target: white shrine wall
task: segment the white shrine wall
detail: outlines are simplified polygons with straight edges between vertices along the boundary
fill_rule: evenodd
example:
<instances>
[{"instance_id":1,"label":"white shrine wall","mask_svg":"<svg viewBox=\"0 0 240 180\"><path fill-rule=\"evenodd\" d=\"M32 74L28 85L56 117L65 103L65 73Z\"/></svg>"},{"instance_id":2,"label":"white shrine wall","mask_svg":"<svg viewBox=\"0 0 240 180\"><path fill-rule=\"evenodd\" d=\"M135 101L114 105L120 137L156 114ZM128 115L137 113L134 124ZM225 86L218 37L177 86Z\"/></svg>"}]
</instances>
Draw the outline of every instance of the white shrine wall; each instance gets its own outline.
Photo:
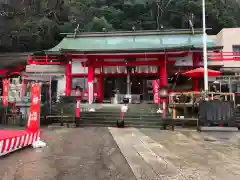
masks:
<instances>
[{"instance_id":1,"label":"white shrine wall","mask_svg":"<svg viewBox=\"0 0 240 180\"><path fill-rule=\"evenodd\" d=\"M87 59L73 59L72 62L72 73L75 74L79 74L88 73L88 68L81 65L81 62L85 62ZM173 57L169 58L169 61L176 61L176 62L175 66L180 66L182 67L187 66L185 67L193 66L192 57L192 55L188 55L190 56L182 57ZM66 77L65 76L63 77L58 79L58 86L57 91L59 94L63 94L65 90L66 81ZM120 69L123 67L107 67L102 70L106 73L117 73L119 70L124 72L125 71ZM74 84L80 84L81 87L87 87L87 80L79 79L77 79L72 82L74 88ZM158 68L157 66L153 66L146 71L146 67L148 66L144 66L140 67L142 68L141 72L148 72L152 71L155 72ZM124 61L124 59L106 59L103 61ZM137 61L143 61L147 59L141 58L137 58ZM209 77L209 81L215 81L215 78L211 77ZM157 60L157 58L146 58L149 60ZM100 73L98 72L99 70L97 69L96 68L95 73ZM202 64L200 61L200 65Z\"/></svg>"},{"instance_id":2,"label":"white shrine wall","mask_svg":"<svg viewBox=\"0 0 240 180\"><path fill-rule=\"evenodd\" d=\"M64 76L60 78L57 80L57 94L60 95L64 95L65 91L66 81L66 77Z\"/></svg>"},{"instance_id":3,"label":"white shrine wall","mask_svg":"<svg viewBox=\"0 0 240 180\"><path fill-rule=\"evenodd\" d=\"M73 59L72 62L72 72L73 74L84 73L88 73L88 68L87 67L83 67L81 63L81 62L85 62L88 60L86 59Z\"/></svg>"},{"instance_id":4,"label":"white shrine wall","mask_svg":"<svg viewBox=\"0 0 240 180\"><path fill-rule=\"evenodd\" d=\"M80 62L84 62L88 59L73 59L72 62L72 73L74 74L76 74L80 73L78 74L86 73L86 74L88 73L88 69L87 67L83 67ZM63 95L65 92L66 80L66 76L64 76L58 79L57 92L58 95ZM78 80L74 80L72 83L74 88L74 84L76 84L79 82L75 82Z\"/></svg>"}]
</instances>

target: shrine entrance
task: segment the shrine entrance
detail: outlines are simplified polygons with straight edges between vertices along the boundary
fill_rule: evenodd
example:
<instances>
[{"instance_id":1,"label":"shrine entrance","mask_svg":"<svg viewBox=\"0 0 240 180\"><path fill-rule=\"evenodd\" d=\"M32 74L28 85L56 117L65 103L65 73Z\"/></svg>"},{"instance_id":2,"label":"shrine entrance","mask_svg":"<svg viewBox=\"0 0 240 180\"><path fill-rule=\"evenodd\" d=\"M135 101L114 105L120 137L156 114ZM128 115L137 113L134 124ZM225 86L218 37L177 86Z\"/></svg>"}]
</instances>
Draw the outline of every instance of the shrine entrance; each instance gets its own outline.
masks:
<instances>
[{"instance_id":1,"label":"shrine entrance","mask_svg":"<svg viewBox=\"0 0 240 180\"><path fill-rule=\"evenodd\" d=\"M122 96L127 94L128 93L128 89L129 87L131 96L135 97L136 100L135 103L140 103L144 101L153 101L152 82L153 79L156 79L156 77L136 76L130 76L130 81L128 84L126 76L124 77L108 77L104 79L104 100L109 100L114 97L116 93L117 93Z\"/></svg>"}]
</instances>

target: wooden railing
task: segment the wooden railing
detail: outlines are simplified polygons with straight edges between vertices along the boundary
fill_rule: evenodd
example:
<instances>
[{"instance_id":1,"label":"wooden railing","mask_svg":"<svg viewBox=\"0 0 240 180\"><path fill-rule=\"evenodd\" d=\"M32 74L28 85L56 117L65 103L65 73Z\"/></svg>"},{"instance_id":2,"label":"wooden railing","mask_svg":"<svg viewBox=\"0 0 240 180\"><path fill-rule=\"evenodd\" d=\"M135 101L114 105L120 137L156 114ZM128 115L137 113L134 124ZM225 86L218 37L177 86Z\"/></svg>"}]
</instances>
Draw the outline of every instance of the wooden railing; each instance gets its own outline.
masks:
<instances>
[{"instance_id":1,"label":"wooden railing","mask_svg":"<svg viewBox=\"0 0 240 180\"><path fill-rule=\"evenodd\" d=\"M208 54L208 58L213 61L230 61L234 60L236 61L240 61L240 52L209 52Z\"/></svg>"}]
</instances>

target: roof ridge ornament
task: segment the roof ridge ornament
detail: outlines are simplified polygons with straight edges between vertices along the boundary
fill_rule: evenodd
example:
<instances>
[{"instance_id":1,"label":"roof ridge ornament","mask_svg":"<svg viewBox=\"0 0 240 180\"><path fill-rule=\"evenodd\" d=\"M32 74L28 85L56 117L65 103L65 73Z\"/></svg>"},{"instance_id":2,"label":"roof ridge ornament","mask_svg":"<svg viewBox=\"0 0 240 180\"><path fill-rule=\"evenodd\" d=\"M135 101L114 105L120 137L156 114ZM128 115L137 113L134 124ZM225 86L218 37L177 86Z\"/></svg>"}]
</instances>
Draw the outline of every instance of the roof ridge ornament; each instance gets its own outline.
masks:
<instances>
[{"instance_id":1,"label":"roof ridge ornament","mask_svg":"<svg viewBox=\"0 0 240 180\"><path fill-rule=\"evenodd\" d=\"M194 23L194 15L192 12L191 15L189 17L189 24L192 31L192 34L195 34Z\"/></svg>"},{"instance_id":2,"label":"roof ridge ornament","mask_svg":"<svg viewBox=\"0 0 240 180\"><path fill-rule=\"evenodd\" d=\"M74 40L79 32L80 33L79 27L79 23L76 28L74 30Z\"/></svg>"}]
</instances>

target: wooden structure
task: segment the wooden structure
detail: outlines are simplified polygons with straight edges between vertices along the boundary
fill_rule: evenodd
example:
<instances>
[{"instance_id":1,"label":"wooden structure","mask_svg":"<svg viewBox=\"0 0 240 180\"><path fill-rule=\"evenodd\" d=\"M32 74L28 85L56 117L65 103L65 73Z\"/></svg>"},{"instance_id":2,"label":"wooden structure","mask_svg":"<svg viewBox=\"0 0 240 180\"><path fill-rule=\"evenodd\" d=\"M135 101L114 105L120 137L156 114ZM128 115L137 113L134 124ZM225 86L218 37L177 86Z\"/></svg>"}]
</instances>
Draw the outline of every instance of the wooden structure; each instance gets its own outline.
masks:
<instances>
[{"instance_id":1,"label":"wooden structure","mask_svg":"<svg viewBox=\"0 0 240 180\"><path fill-rule=\"evenodd\" d=\"M198 117L198 109L199 101L202 101L201 92L196 92L192 91L194 92L173 93L170 94L169 99L169 106L172 116L173 119L197 119ZM223 101L233 101L235 105L235 94L233 93L224 93L208 92L208 99L211 100L217 99Z\"/></svg>"},{"instance_id":2,"label":"wooden structure","mask_svg":"<svg viewBox=\"0 0 240 180\"><path fill-rule=\"evenodd\" d=\"M104 94L107 90L113 88L104 84L104 79L111 78L122 78L126 80L118 86L125 88L125 94L135 94L131 91L135 88L146 86L145 82L133 82L133 78L150 80L155 79L160 79L160 86L164 86L168 85L168 78L177 73L182 73L188 70L199 67L203 65L202 56L202 29L196 29L194 35L191 30L178 30L148 31L115 32L99 33L66 33L66 37L57 45L51 49L29 54L28 59L26 53L21 55L17 54L6 54L0 55L1 66L0 73L2 77L8 76L17 71L26 71L31 67L35 67L28 75L32 73L38 76L53 74L60 74L64 76L63 82L65 95L69 96L73 94L74 87L73 80L79 78L87 78L86 87L82 87L85 95L92 95L97 98L99 103L103 102ZM238 54L231 52L221 52L222 47L217 46L209 39L207 45L208 47L209 65L218 69L223 65L218 61L239 61ZM200 91L200 80L192 78L190 82L192 85L192 90L196 91ZM144 89L140 89L140 95ZM81 69L86 69L86 71L81 71ZM146 92L149 89L145 88Z\"/></svg>"},{"instance_id":3,"label":"wooden structure","mask_svg":"<svg viewBox=\"0 0 240 180\"><path fill-rule=\"evenodd\" d=\"M70 96L72 91L72 84L73 78L77 78L86 77L88 81L86 91L90 96L96 94L99 103L103 102L104 96L104 78L109 77L126 77L126 94L131 94L131 78L136 77L147 77L155 79L160 79L160 87L168 85L168 77L177 72L185 72L186 66L185 68L178 67L177 63L182 59L191 59L191 64L187 68L190 69L193 67L199 67L202 62L202 32L199 28L194 34L189 30L174 30L154 31L99 33L88 34L88 33L69 34L56 46L49 50L41 52L35 53L28 58L28 65L40 65L65 66L65 95ZM207 44L209 50L219 51L222 47L215 46L213 42L209 40ZM200 84L198 79L192 79L193 90L200 91ZM74 73L73 70L76 66L87 68L87 72L82 72ZM93 88L91 84L95 84Z\"/></svg>"}]
</instances>

